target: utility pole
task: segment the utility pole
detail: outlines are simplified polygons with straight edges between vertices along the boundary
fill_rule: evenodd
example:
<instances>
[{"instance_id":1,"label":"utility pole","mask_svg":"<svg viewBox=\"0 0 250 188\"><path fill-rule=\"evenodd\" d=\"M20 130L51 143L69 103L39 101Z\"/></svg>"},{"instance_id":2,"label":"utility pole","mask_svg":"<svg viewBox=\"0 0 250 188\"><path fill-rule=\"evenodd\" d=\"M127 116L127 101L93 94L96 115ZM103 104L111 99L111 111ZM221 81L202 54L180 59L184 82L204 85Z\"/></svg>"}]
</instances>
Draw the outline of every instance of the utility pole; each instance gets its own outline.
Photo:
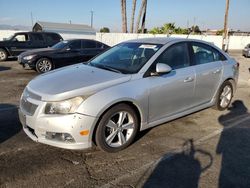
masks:
<instances>
[{"instance_id":1,"label":"utility pole","mask_svg":"<svg viewBox=\"0 0 250 188\"><path fill-rule=\"evenodd\" d=\"M91 15L91 28L93 28L93 15L94 11L90 11Z\"/></svg>"},{"instance_id":2,"label":"utility pole","mask_svg":"<svg viewBox=\"0 0 250 188\"><path fill-rule=\"evenodd\" d=\"M31 28L33 28L33 15L31 11L31 25L32 23Z\"/></svg>"},{"instance_id":3,"label":"utility pole","mask_svg":"<svg viewBox=\"0 0 250 188\"><path fill-rule=\"evenodd\" d=\"M224 29L223 36L222 45L222 49L223 51L227 51L226 46L226 44L228 40L228 20L229 4L229 0L226 0L226 7L224 21Z\"/></svg>"}]
</instances>

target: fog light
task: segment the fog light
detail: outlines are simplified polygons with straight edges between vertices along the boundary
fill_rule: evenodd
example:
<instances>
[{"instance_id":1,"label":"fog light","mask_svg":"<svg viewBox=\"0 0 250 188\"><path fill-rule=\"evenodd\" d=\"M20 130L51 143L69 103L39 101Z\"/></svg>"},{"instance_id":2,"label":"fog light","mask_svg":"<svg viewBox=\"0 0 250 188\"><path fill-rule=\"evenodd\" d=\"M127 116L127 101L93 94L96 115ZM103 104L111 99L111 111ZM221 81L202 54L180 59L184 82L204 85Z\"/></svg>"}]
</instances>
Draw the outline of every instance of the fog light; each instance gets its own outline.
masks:
<instances>
[{"instance_id":1,"label":"fog light","mask_svg":"<svg viewBox=\"0 0 250 188\"><path fill-rule=\"evenodd\" d=\"M72 143L76 141L74 139L70 134L66 133L60 133L50 132L46 132L46 134L45 138L51 140L63 142L68 142Z\"/></svg>"}]
</instances>

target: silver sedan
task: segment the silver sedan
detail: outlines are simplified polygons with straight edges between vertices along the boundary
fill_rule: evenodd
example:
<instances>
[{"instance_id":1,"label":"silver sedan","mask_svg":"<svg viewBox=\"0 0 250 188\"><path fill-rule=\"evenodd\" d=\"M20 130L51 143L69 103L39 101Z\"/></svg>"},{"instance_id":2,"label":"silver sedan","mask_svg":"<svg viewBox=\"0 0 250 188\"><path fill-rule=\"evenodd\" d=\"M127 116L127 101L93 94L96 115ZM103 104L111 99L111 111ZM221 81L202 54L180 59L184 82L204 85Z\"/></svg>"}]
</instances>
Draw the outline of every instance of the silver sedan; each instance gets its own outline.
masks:
<instances>
[{"instance_id":1,"label":"silver sedan","mask_svg":"<svg viewBox=\"0 0 250 188\"><path fill-rule=\"evenodd\" d=\"M95 144L101 149L108 152L115 152L123 149L130 145L138 132L186 115L212 106L220 110L225 110L230 104L237 85L239 64L225 53L212 44L197 40L169 38L148 38L124 42L117 45L93 59L86 64L78 64L53 71L37 77L28 84L23 93L20 102L19 116L25 132L34 141L58 147L70 149L81 149L88 148Z\"/></svg>"}]
</instances>

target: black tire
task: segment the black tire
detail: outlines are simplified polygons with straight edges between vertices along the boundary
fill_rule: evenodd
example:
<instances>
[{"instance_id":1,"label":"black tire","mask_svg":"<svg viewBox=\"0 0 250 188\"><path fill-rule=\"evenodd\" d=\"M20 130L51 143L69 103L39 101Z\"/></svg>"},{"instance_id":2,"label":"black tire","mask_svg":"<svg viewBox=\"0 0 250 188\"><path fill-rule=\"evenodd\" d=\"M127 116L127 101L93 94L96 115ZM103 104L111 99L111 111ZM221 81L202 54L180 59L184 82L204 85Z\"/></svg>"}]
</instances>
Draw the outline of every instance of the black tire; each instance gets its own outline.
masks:
<instances>
[{"instance_id":1,"label":"black tire","mask_svg":"<svg viewBox=\"0 0 250 188\"><path fill-rule=\"evenodd\" d=\"M40 58L36 63L35 70L39 73L43 73L48 72L54 69L54 65L52 61L50 59L46 58Z\"/></svg>"},{"instance_id":2,"label":"black tire","mask_svg":"<svg viewBox=\"0 0 250 188\"><path fill-rule=\"evenodd\" d=\"M229 81L225 81L221 86L218 92L215 105L214 108L217 110L221 111L226 110L229 106L233 97L233 87L231 82ZM225 89L225 88L229 87L231 91L231 95L232 96L228 97L227 101L228 100L225 106L222 106L222 94Z\"/></svg>"},{"instance_id":3,"label":"black tire","mask_svg":"<svg viewBox=\"0 0 250 188\"><path fill-rule=\"evenodd\" d=\"M95 134L95 140L98 147L102 150L108 152L117 152L124 149L130 145L133 141L138 131L139 125L138 118L136 113L129 105L123 104L118 104L107 111L101 118L97 126L97 128ZM129 121L128 119L132 120L133 118L133 127L130 131L133 129L132 133L128 132L128 129L118 130L117 132L118 126L119 128L118 123L117 121L117 129L111 129L111 128L107 126L107 123L114 118L114 120L119 112L118 118L119 120L120 114L124 112L129 114L124 120L123 122L127 122L127 125ZM115 132L116 131L117 131L116 135L112 140L112 141L117 140L118 144L120 139L119 134L123 134L123 138L127 141L122 144L123 145L117 146L111 146L107 143L106 138L107 134L109 134L109 136ZM109 132L112 131L112 133ZM115 144L117 143L112 143Z\"/></svg>"},{"instance_id":4,"label":"black tire","mask_svg":"<svg viewBox=\"0 0 250 188\"><path fill-rule=\"evenodd\" d=\"M0 62L3 61L5 61L8 57L8 52L7 54L6 50L0 48Z\"/></svg>"}]
</instances>

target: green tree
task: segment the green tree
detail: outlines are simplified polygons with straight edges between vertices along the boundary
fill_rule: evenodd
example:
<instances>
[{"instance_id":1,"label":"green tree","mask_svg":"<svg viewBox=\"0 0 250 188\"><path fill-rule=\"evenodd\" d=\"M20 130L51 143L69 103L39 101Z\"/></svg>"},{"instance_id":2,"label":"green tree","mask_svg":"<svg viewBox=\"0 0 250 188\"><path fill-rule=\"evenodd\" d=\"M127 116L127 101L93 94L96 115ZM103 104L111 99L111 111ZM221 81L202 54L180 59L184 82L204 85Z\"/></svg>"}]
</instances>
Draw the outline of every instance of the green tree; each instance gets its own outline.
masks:
<instances>
[{"instance_id":1,"label":"green tree","mask_svg":"<svg viewBox=\"0 0 250 188\"><path fill-rule=\"evenodd\" d=\"M103 33L110 33L110 29L108 27L104 27L100 29L100 32Z\"/></svg>"}]
</instances>

